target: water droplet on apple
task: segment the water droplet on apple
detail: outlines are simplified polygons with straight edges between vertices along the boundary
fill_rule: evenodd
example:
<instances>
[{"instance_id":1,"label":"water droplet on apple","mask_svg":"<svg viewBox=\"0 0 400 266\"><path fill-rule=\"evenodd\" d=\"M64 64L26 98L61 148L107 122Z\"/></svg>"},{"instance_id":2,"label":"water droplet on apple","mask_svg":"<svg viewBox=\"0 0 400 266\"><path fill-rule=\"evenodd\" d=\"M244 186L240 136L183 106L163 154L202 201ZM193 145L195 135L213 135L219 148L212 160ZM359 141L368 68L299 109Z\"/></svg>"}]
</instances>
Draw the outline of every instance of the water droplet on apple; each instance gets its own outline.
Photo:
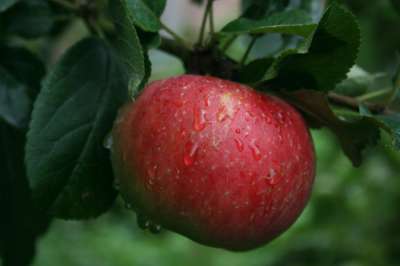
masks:
<instances>
[{"instance_id":1,"label":"water droplet on apple","mask_svg":"<svg viewBox=\"0 0 400 266\"><path fill-rule=\"evenodd\" d=\"M250 148L252 152L253 158L257 161L259 161L262 157L262 155L259 147L256 143L255 141L252 141L250 145Z\"/></svg>"},{"instance_id":2,"label":"water droplet on apple","mask_svg":"<svg viewBox=\"0 0 400 266\"><path fill-rule=\"evenodd\" d=\"M138 213L137 216L137 223L140 228L144 230L148 229L148 228L150 225L150 221L147 216L146 216L142 214Z\"/></svg>"},{"instance_id":3,"label":"water droplet on apple","mask_svg":"<svg viewBox=\"0 0 400 266\"><path fill-rule=\"evenodd\" d=\"M199 144L195 143L194 144L190 141L186 143L185 148L184 156L183 161L185 165L186 166L190 166L194 163L195 159L195 156L198 149L198 145Z\"/></svg>"},{"instance_id":4,"label":"water droplet on apple","mask_svg":"<svg viewBox=\"0 0 400 266\"><path fill-rule=\"evenodd\" d=\"M226 120L228 118L228 114L226 110L226 108L227 107L223 106L221 107L220 107L216 115L217 116L217 120L218 122L222 122Z\"/></svg>"},{"instance_id":5,"label":"water droplet on apple","mask_svg":"<svg viewBox=\"0 0 400 266\"><path fill-rule=\"evenodd\" d=\"M155 223L151 221L149 221L149 223L148 227L150 232L154 234L156 234L160 233L162 229L161 225Z\"/></svg>"},{"instance_id":6,"label":"water droplet on apple","mask_svg":"<svg viewBox=\"0 0 400 266\"><path fill-rule=\"evenodd\" d=\"M269 184L274 185L277 183L276 172L273 168L270 168L267 174L267 177L266 177L268 181Z\"/></svg>"},{"instance_id":7,"label":"water droplet on apple","mask_svg":"<svg viewBox=\"0 0 400 266\"><path fill-rule=\"evenodd\" d=\"M194 117L193 128L197 131L201 131L206 127L205 110L201 110L195 109L194 112Z\"/></svg>"},{"instance_id":8,"label":"water droplet on apple","mask_svg":"<svg viewBox=\"0 0 400 266\"><path fill-rule=\"evenodd\" d=\"M251 117L255 117L255 114L250 111L248 111L247 114Z\"/></svg>"},{"instance_id":9,"label":"water droplet on apple","mask_svg":"<svg viewBox=\"0 0 400 266\"><path fill-rule=\"evenodd\" d=\"M181 137L185 137L186 135L186 130L185 129L181 129L180 134Z\"/></svg>"},{"instance_id":10,"label":"water droplet on apple","mask_svg":"<svg viewBox=\"0 0 400 266\"><path fill-rule=\"evenodd\" d=\"M208 95L205 95L204 98L204 103L207 108L210 104Z\"/></svg>"},{"instance_id":11,"label":"water droplet on apple","mask_svg":"<svg viewBox=\"0 0 400 266\"><path fill-rule=\"evenodd\" d=\"M242 152L244 150L244 146L242 141L239 139L234 139L236 146L239 152Z\"/></svg>"},{"instance_id":12,"label":"water droplet on apple","mask_svg":"<svg viewBox=\"0 0 400 266\"><path fill-rule=\"evenodd\" d=\"M172 102L174 103L173 104L177 107L179 108L183 106L184 104L184 102L180 100L176 100Z\"/></svg>"},{"instance_id":13,"label":"water droplet on apple","mask_svg":"<svg viewBox=\"0 0 400 266\"><path fill-rule=\"evenodd\" d=\"M113 144L113 140L111 132L110 133L109 132L105 138L104 137L103 143L103 147L107 149L111 149Z\"/></svg>"},{"instance_id":14,"label":"water droplet on apple","mask_svg":"<svg viewBox=\"0 0 400 266\"><path fill-rule=\"evenodd\" d=\"M267 115L265 116L265 120L267 124L271 124L271 122L272 122L270 117Z\"/></svg>"},{"instance_id":15,"label":"water droplet on apple","mask_svg":"<svg viewBox=\"0 0 400 266\"><path fill-rule=\"evenodd\" d=\"M149 178L155 178L157 174L158 165L156 164L152 166L153 167L148 168L147 173Z\"/></svg>"}]
</instances>

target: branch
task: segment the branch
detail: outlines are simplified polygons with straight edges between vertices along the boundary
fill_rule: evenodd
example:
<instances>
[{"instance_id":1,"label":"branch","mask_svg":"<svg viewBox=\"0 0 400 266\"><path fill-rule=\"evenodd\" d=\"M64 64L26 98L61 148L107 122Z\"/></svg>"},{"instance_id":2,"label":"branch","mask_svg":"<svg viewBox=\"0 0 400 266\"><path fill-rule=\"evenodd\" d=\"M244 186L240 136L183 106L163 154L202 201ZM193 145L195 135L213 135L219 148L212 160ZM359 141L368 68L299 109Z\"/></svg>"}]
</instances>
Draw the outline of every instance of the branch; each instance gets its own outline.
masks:
<instances>
[{"instance_id":1,"label":"branch","mask_svg":"<svg viewBox=\"0 0 400 266\"><path fill-rule=\"evenodd\" d=\"M163 37L161 37L161 44L159 48L161 50L167 53L177 57L181 59L185 62L189 56L190 54L190 50L185 47L184 47L177 42L175 40Z\"/></svg>"},{"instance_id":2,"label":"branch","mask_svg":"<svg viewBox=\"0 0 400 266\"><path fill-rule=\"evenodd\" d=\"M337 94L338 93L329 92L327 96L330 102L336 105L352 109L352 110L359 111L359 108L360 104L364 104L372 113L379 114L389 114L393 112L380 104L372 103L362 102L354 98L348 96Z\"/></svg>"}]
</instances>

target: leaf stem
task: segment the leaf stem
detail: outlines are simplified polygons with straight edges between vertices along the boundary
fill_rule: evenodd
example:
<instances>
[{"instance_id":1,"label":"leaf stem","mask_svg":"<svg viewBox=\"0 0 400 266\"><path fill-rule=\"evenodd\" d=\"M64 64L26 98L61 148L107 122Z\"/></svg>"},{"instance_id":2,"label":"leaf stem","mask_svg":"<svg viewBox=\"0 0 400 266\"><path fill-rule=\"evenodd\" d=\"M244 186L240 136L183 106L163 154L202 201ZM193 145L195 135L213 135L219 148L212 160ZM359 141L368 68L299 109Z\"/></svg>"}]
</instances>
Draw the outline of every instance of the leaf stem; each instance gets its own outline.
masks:
<instances>
[{"instance_id":1,"label":"leaf stem","mask_svg":"<svg viewBox=\"0 0 400 266\"><path fill-rule=\"evenodd\" d=\"M210 32L212 36L214 35L215 31L214 16L214 9L212 4L209 11L209 22Z\"/></svg>"},{"instance_id":2,"label":"leaf stem","mask_svg":"<svg viewBox=\"0 0 400 266\"><path fill-rule=\"evenodd\" d=\"M400 66L399 64L397 72L394 77L393 80L393 87L390 92L390 94L389 96L386 104L389 105L395 100L400 90Z\"/></svg>"},{"instance_id":3,"label":"leaf stem","mask_svg":"<svg viewBox=\"0 0 400 266\"><path fill-rule=\"evenodd\" d=\"M176 33L170 28L162 22L160 20L161 28L164 30L170 35L171 35L176 42L183 47L188 48L185 42L185 40Z\"/></svg>"},{"instance_id":4,"label":"leaf stem","mask_svg":"<svg viewBox=\"0 0 400 266\"><path fill-rule=\"evenodd\" d=\"M385 95L391 92L393 90L391 89L383 89L381 90L373 91L369 93L367 93L356 98L358 101L362 102L377 98L378 97Z\"/></svg>"},{"instance_id":5,"label":"leaf stem","mask_svg":"<svg viewBox=\"0 0 400 266\"><path fill-rule=\"evenodd\" d=\"M255 43L258 38L257 36L252 36L252 38L242 58L240 64L242 66L246 63L246 59L247 60L251 50L253 47Z\"/></svg>"},{"instance_id":6,"label":"leaf stem","mask_svg":"<svg viewBox=\"0 0 400 266\"><path fill-rule=\"evenodd\" d=\"M98 25L96 20L91 17L83 17L81 18L91 34L94 35L96 35L101 38L105 40L106 40L106 37L103 31L99 25Z\"/></svg>"},{"instance_id":7,"label":"leaf stem","mask_svg":"<svg viewBox=\"0 0 400 266\"><path fill-rule=\"evenodd\" d=\"M198 40L197 44L202 47L205 31L207 19L211 9L213 2L213 0L208 0L207 3L204 13L202 22L201 26Z\"/></svg>"},{"instance_id":8,"label":"leaf stem","mask_svg":"<svg viewBox=\"0 0 400 266\"><path fill-rule=\"evenodd\" d=\"M231 39L228 39L222 48L222 52L225 53L236 39L238 36L236 35L234 35L229 38Z\"/></svg>"},{"instance_id":9,"label":"leaf stem","mask_svg":"<svg viewBox=\"0 0 400 266\"><path fill-rule=\"evenodd\" d=\"M179 58L183 61L185 62L189 56L190 52L190 50L185 47L183 47L174 40L172 39L162 37L161 40L161 44L159 48L161 50L167 53L175 56Z\"/></svg>"},{"instance_id":10,"label":"leaf stem","mask_svg":"<svg viewBox=\"0 0 400 266\"><path fill-rule=\"evenodd\" d=\"M358 111L361 101L356 98L353 98L348 96L337 94L338 93L329 92L328 94L328 98L330 102L336 105L352 109L353 110ZM387 114L391 113L391 111L383 106L379 104L371 103L363 103L372 113Z\"/></svg>"}]
</instances>

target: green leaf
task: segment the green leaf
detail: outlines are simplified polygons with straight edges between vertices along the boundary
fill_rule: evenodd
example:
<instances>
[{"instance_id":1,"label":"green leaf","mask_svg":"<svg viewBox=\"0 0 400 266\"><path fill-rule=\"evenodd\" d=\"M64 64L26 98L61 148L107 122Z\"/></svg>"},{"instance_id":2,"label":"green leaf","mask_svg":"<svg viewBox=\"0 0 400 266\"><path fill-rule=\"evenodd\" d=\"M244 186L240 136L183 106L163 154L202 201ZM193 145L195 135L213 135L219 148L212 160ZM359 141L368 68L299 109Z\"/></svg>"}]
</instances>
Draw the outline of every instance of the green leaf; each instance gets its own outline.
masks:
<instances>
[{"instance_id":1,"label":"green leaf","mask_svg":"<svg viewBox=\"0 0 400 266\"><path fill-rule=\"evenodd\" d=\"M0 45L0 66L4 67L15 79L22 83L29 88L28 94L32 100L34 100L40 89L41 82L46 72L44 64L37 56L33 54L28 50L24 48L11 47L2 45Z\"/></svg>"},{"instance_id":2,"label":"green leaf","mask_svg":"<svg viewBox=\"0 0 400 266\"><path fill-rule=\"evenodd\" d=\"M4 68L0 66L0 119L15 127L20 128L26 128L28 124L30 115L32 102L28 94L28 91L26 87L7 72Z\"/></svg>"},{"instance_id":3,"label":"green leaf","mask_svg":"<svg viewBox=\"0 0 400 266\"><path fill-rule=\"evenodd\" d=\"M250 19L243 17L233 21L228 24L222 29L222 33L241 34L254 34L277 33L290 34L297 35L305 37L309 36L316 28L316 24L312 23L311 19L305 11L299 10L291 10L289 11L284 11L279 13L275 13L264 18L259 20Z\"/></svg>"},{"instance_id":4,"label":"green leaf","mask_svg":"<svg viewBox=\"0 0 400 266\"><path fill-rule=\"evenodd\" d=\"M274 78L273 83L277 84L281 87L292 89L299 89L304 88L316 90L326 91L334 89L335 85L346 78L346 74L354 64L357 57L358 49L360 45L360 31L354 16L347 10L341 7L336 4L332 4L326 11L321 20L314 34L309 37L301 48L296 53L292 50L281 55L276 60L265 79L266 80Z\"/></svg>"},{"instance_id":5,"label":"green leaf","mask_svg":"<svg viewBox=\"0 0 400 266\"><path fill-rule=\"evenodd\" d=\"M396 0L391 0L392 4L396 11L400 14L400 1Z\"/></svg>"},{"instance_id":6,"label":"green leaf","mask_svg":"<svg viewBox=\"0 0 400 266\"><path fill-rule=\"evenodd\" d=\"M361 115L370 119L371 123L373 123L389 133L391 136L393 140L393 144L396 149L400 150L400 113L372 115L364 106L361 106L360 111Z\"/></svg>"},{"instance_id":7,"label":"green leaf","mask_svg":"<svg viewBox=\"0 0 400 266\"><path fill-rule=\"evenodd\" d=\"M253 19L259 19L264 17L267 15L271 14L273 12L277 12L281 11L288 6L290 1L288 0L242 0L241 5L242 7L245 11L242 17Z\"/></svg>"},{"instance_id":8,"label":"green leaf","mask_svg":"<svg viewBox=\"0 0 400 266\"><path fill-rule=\"evenodd\" d=\"M165 9L167 0L143 0L152 11L159 17L160 17L164 10Z\"/></svg>"},{"instance_id":9,"label":"green leaf","mask_svg":"<svg viewBox=\"0 0 400 266\"><path fill-rule=\"evenodd\" d=\"M0 121L0 169L1 173L0 178L0 210L2 219L0 229L0 238L5 244L2 251L3 255L4 265L28 265L32 260L34 253L35 236L33 232L32 209L32 204L30 192L26 177L23 157L24 151L24 133Z\"/></svg>"},{"instance_id":10,"label":"green leaf","mask_svg":"<svg viewBox=\"0 0 400 266\"><path fill-rule=\"evenodd\" d=\"M137 29L137 31L138 37L142 46L144 50L148 50L157 48L160 46L161 42L161 38L159 34L159 33L146 32L139 29Z\"/></svg>"},{"instance_id":11,"label":"green leaf","mask_svg":"<svg viewBox=\"0 0 400 266\"><path fill-rule=\"evenodd\" d=\"M110 3L111 11L116 28L118 33L116 37L115 49L120 59L125 66L126 75L130 77L129 86L130 95L135 91L139 89L141 84L143 84L146 75L145 60L145 55L132 19L132 10L128 8L124 0L117 0Z\"/></svg>"},{"instance_id":12,"label":"green leaf","mask_svg":"<svg viewBox=\"0 0 400 266\"><path fill-rule=\"evenodd\" d=\"M382 74L372 74L367 72L358 66L353 66L348 74L346 79L339 83L335 88L335 92L343 95L352 96L359 96L367 92L375 81L377 79L382 78Z\"/></svg>"},{"instance_id":13,"label":"green leaf","mask_svg":"<svg viewBox=\"0 0 400 266\"><path fill-rule=\"evenodd\" d=\"M34 38L39 37L46 34L50 32L52 27L55 20L53 13L49 4L47 1L39 0L25 0L21 1L3 13L2 18L2 22L4 29L8 34L19 35L26 38Z\"/></svg>"},{"instance_id":14,"label":"green leaf","mask_svg":"<svg viewBox=\"0 0 400 266\"><path fill-rule=\"evenodd\" d=\"M139 27L144 31L155 32L159 31L161 26L157 15L153 11L145 2L144 0L122 0L128 11L128 13L134 24Z\"/></svg>"},{"instance_id":15,"label":"green leaf","mask_svg":"<svg viewBox=\"0 0 400 266\"><path fill-rule=\"evenodd\" d=\"M116 193L112 187L113 176L109 158L109 152L102 146L103 140L111 128L118 109L127 98L126 91L126 78L120 68L119 61L115 60L110 48L99 39L85 39L72 47L57 65L46 80L35 104L27 140L26 153L27 172L33 193L34 200L40 210L46 213L50 213L61 218L84 218L98 216L109 208L115 199Z\"/></svg>"},{"instance_id":16,"label":"green leaf","mask_svg":"<svg viewBox=\"0 0 400 266\"><path fill-rule=\"evenodd\" d=\"M262 79L265 74L266 71L270 68L274 61L274 59L272 58L260 58L262 59L257 59L249 63L245 66L239 70L238 77L238 81L242 83L251 84L255 83L261 79Z\"/></svg>"},{"instance_id":17,"label":"green leaf","mask_svg":"<svg viewBox=\"0 0 400 266\"><path fill-rule=\"evenodd\" d=\"M19 1L20 0L2 0L0 3L0 12L4 12L6 10L11 7Z\"/></svg>"},{"instance_id":18,"label":"green leaf","mask_svg":"<svg viewBox=\"0 0 400 266\"><path fill-rule=\"evenodd\" d=\"M379 130L376 126L371 124L367 118L362 118L350 120L344 120L336 116L336 114L331 110L325 94L320 92L309 90L299 90L295 92L282 94L284 98L306 114L309 119L312 119L313 125L324 126L328 128L336 135L343 150L346 155L352 162L354 166L360 166L362 161L362 151L369 145L375 145L379 138Z\"/></svg>"}]
</instances>

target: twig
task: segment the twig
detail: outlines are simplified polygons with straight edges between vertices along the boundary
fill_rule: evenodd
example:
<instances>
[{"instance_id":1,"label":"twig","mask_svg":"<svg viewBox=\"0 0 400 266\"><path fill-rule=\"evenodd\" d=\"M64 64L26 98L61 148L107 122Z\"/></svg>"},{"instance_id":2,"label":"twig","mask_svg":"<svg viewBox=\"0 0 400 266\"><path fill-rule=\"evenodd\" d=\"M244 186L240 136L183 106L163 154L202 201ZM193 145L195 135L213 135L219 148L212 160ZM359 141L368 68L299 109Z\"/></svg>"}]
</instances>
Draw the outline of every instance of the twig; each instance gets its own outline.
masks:
<instances>
[{"instance_id":1,"label":"twig","mask_svg":"<svg viewBox=\"0 0 400 266\"><path fill-rule=\"evenodd\" d=\"M377 98L378 97L383 96L391 92L392 91L391 87L390 89L385 89L373 91L369 93L364 94L358 97L357 98L358 101L362 102Z\"/></svg>"},{"instance_id":2,"label":"twig","mask_svg":"<svg viewBox=\"0 0 400 266\"><path fill-rule=\"evenodd\" d=\"M209 22L210 32L212 36L214 35L215 31L214 16L214 9L212 4L209 11Z\"/></svg>"},{"instance_id":3,"label":"twig","mask_svg":"<svg viewBox=\"0 0 400 266\"><path fill-rule=\"evenodd\" d=\"M353 110L358 111L361 103L365 105L372 113L388 114L393 113L385 107L379 104L365 102L363 103L355 98L354 98L347 96L341 95L331 92L329 93L328 94L328 98L330 102L336 105L341 106L352 109Z\"/></svg>"},{"instance_id":4,"label":"twig","mask_svg":"<svg viewBox=\"0 0 400 266\"><path fill-rule=\"evenodd\" d=\"M252 37L251 42L249 44L241 60L240 65L243 66L246 62L247 59L249 55L251 50L253 47L255 43L258 38L259 37L253 36Z\"/></svg>"},{"instance_id":5,"label":"twig","mask_svg":"<svg viewBox=\"0 0 400 266\"><path fill-rule=\"evenodd\" d=\"M181 46L186 47L187 47L187 46L183 38L181 37L166 25L162 22L160 22L161 24L161 28L164 30L174 38L176 42L180 44Z\"/></svg>"},{"instance_id":6,"label":"twig","mask_svg":"<svg viewBox=\"0 0 400 266\"><path fill-rule=\"evenodd\" d=\"M209 14L210 10L212 6L213 0L208 0L207 3L204 13L202 23L201 25L199 37L197 43L198 46L202 46L205 32L207 18Z\"/></svg>"},{"instance_id":7,"label":"twig","mask_svg":"<svg viewBox=\"0 0 400 266\"><path fill-rule=\"evenodd\" d=\"M190 53L190 50L185 47L183 47L175 41L175 40L163 37L161 39L161 44L159 48L161 50L165 52L175 56L182 59L184 62L188 57Z\"/></svg>"}]
</instances>

